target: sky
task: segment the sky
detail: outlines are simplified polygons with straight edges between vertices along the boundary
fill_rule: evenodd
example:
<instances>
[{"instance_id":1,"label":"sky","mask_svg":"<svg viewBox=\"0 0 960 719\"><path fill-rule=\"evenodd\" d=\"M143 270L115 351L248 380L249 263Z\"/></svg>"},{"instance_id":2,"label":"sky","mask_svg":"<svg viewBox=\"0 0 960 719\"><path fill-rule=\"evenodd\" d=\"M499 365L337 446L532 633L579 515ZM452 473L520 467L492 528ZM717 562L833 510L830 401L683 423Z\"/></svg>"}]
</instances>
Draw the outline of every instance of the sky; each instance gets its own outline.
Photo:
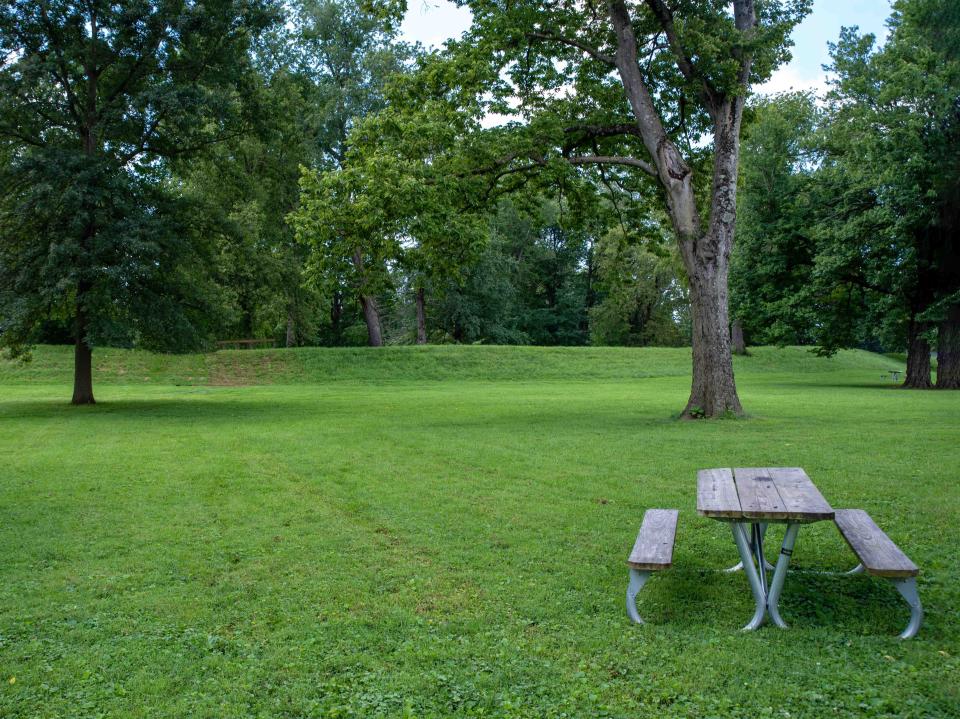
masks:
<instances>
[{"instance_id":1,"label":"sky","mask_svg":"<svg viewBox=\"0 0 960 719\"><path fill-rule=\"evenodd\" d=\"M761 92L778 92L790 89L823 91L826 86L826 75L821 67L829 61L827 43L838 39L841 26L858 26L862 32L872 32L882 41L886 34L885 22L890 13L889 0L815 0L812 13L793 31L794 48L792 61L779 69L767 83L754 89ZM408 0L408 10L401 28L402 37L409 41L419 41L425 45L438 47L447 39L457 37L470 25L470 12L463 8L458 8L446 0Z\"/></svg>"}]
</instances>

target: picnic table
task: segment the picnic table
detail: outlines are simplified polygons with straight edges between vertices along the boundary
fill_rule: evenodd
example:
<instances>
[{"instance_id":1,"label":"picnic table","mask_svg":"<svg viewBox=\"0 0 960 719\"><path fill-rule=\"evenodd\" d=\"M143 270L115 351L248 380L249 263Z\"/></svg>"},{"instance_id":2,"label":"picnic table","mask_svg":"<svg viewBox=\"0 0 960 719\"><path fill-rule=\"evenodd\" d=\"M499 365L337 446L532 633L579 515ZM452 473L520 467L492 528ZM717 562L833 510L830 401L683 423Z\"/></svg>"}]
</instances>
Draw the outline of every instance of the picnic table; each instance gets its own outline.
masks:
<instances>
[{"instance_id":1,"label":"picnic table","mask_svg":"<svg viewBox=\"0 0 960 719\"><path fill-rule=\"evenodd\" d=\"M804 471L798 467L701 469L697 476L697 512L702 516L729 523L741 562L725 571L744 570L755 601L754 615L743 629L754 630L761 626L768 615L778 627L788 627L780 615L778 604L799 530L802 525L825 520L832 521L861 563L845 574L866 573L889 580L910 606L910 622L900 634L902 640L916 635L924 618L916 582L919 569L876 524L867 512L861 509L833 509ZM643 624L636 605L637 595L651 575L671 568L679 514L678 509L647 509L628 561L629 573L626 600L628 617L637 624ZM776 565L771 565L764 555L764 536L770 523L787 524ZM774 570L768 583L767 570Z\"/></svg>"},{"instance_id":2,"label":"picnic table","mask_svg":"<svg viewBox=\"0 0 960 719\"><path fill-rule=\"evenodd\" d=\"M231 348L238 349L251 349L255 347L275 347L276 341L271 338L259 338L257 339L233 339L217 341L216 345L218 349L227 349Z\"/></svg>"},{"instance_id":3,"label":"picnic table","mask_svg":"<svg viewBox=\"0 0 960 719\"><path fill-rule=\"evenodd\" d=\"M803 524L834 519L834 511L801 467L786 468L765 468L707 469L698 471L697 511L700 515L721 521L729 522L741 562L735 569L742 568L748 579L755 601L755 614L744 628L752 631L762 625L767 614L777 626L785 628L786 624L780 616L778 603L799 529ZM771 578L768 583L767 572L770 565L764 556L763 539L769 523L783 523L787 525L781 549Z\"/></svg>"}]
</instances>

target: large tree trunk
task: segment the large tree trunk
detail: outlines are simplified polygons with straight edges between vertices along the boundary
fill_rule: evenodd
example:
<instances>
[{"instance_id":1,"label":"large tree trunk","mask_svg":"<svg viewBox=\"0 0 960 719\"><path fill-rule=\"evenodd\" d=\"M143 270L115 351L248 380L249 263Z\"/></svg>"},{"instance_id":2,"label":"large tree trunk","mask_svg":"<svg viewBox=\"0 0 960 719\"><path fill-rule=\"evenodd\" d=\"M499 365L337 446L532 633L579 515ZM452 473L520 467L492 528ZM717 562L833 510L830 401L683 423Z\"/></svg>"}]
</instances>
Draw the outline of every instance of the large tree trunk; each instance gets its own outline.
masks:
<instances>
[{"instance_id":1,"label":"large tree trunk","mask_svg":"<svg viewBox=\"0 0 960 719\"><path fill-rule=\"evenodd\" d=\"M926 389L931 387L930 345L923 334L927 327L925 323L911 320L908 329L907 369L903 386L909 388Z\"/></svg>"},{"instance_id":2,"label":"large tree trunk","mask_svg":"<svg viewBox=\"0 0 960 719\"><path fill-rule=\"evenodd\" d=\"M416 340L417 345L425 345L427 342L425 313L425 292L423 287L418 287L416 294L417 335Z\"/></svg>"},{"instance_id":3,"label":"large tree trunk","mask_svg":"<svg viewBox=\"0 0 960 719\"><path fill-rule=\"evenodd\" d=\"M746 347L742 325L740 320L734 320L731 329L731 333L732 353L738 355L747 355L748 353Z\"/></svg>"},{"instance_id":4,"label":"large tree trunk","mask_svg":"<svg viewBox=\"0 0 960 719\"><path fill-rule=\"evenodd\" d=\"M75 323L75 336L74 385L71 403L76 405L95 404L92 385L92 350L86 340L86 320L81 302L83 291L79 289L78 296Z\"/></svg>"},{"instance_id":5,"label":"large tree trunk","mask_svg":"<svg viewBox=\"0 0 960 719\"><path fill-rule=\"evenodd\" d=\"M618 72L644 144L654 166L642 162L637 165L658 178L666 193L666 203L690 283L691 312L693 320L692 350L693 362L691 393L683 417L717 417L743 414L734 381L728 319L727 277L736 215L736 191L739 156L739 136L745 93L727 95L707 86L701 86L701 99L714 123L714 162L709 217L705 231L700 215L692 170L668 136L640 68L637 42L626 1L610 0L608 10L617 41L617 52L612 60ZM689 60L680 52L679 41L674 32L673 19L665 3L649 2L678 58L678 68L693 83L699 83ZM753 3L746 0L733 0L735 26L744 33L751 32L756 25ZM738 82L745 89L748 85L752 60L748 52L739 56Z\"/></svg>"},{"instance_id":6,"label":"large tree trunk","mask_svg":"<svg viewBox=\"0 0 960 719\"><path fill-rule=\"evenodd\" d=\"M960 305L954 305L949 308L947 318L938 325L937 374L936 388L941 389L960 389Z\"/></svg>"},{"instance_id":7,"label":"large tree trunk","mask_svg":"<svg viewBox=\"0 0 960 719\"><path fill-rule=\"evenodd\" d=\"M735 386L728 326L727 277L726 268L701 266L690 277L690 296L693 331L692 338L693 367L691 393L683 413L684 417L692 418L725 416L729 414L742 415L743 411Z\"/></svg>"},{"instance_id":8,"label":"large tree trunk","mask_svg":"<svg viewBox=\"0 0 960 719\"><path fill-rule=\"evenodd\" d=\"M381 347L383 344L379 313L375 298L369 295L360 295L360 301L364 317L367 327L369 345L373 347Z\"/></svg>"}]
</instances>

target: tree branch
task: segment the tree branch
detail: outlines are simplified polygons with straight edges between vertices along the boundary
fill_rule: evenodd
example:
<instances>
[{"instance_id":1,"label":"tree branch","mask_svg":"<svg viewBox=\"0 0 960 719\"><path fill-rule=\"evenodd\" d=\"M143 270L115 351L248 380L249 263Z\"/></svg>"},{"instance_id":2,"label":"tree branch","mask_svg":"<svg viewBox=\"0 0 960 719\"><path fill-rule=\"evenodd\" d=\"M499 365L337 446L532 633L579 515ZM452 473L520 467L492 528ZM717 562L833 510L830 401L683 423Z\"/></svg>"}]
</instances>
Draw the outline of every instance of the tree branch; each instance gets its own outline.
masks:
<instances>
[{"instance_id":1,"label":"tree branch","mask_svg":"<svg viewBox=\"0 0 960 719\"><path fill-rule=\"evenodd\" d=\"M84 124L80 114L80 104L69 81L69 75L62 48L59 44L60 36L51 21L47 12L46 2L41 2L40 7L40 16L45 29L50 40L49 44L57 58L57 68L51 68L51 73L55 79L62 87L67 97L67 108L77 124L77 128L82 132ZM37 48L39 54L45 54Z\"/></svg>"},{"instance_id":2,"label":"tree branch","mask_svg":"<svg viewBox=\"0 0 960 719\"><path fill-rule=\"evenodd\" d=\"M758 25L753 0L734 0L734 19L736 28L743 33L749 33ZM739 83L744 86L748 83L752 64L752 53L742 53L739 49L735 49L734 54L740 62Z\"/></svg>"},{"instance_id":3,"label":"tree branch","mask_svg":"<svg viewBox=\"0 0 960 719\"><path fill-rule=\"evenodd\" d=\"M534 31L527 34L528 39L544 40L557 42L581 50L600 62L615 68L616 63L614 58L574 38L566 38L548 30L546 31Z\"/></svg>"},{"instance_id":4,"label":"tree branch","mask_svg":"<svg viewBox=\"0 0 960 719\"><path fill-rule=\"evenodd\" d=\"M571 156L566 158L569 163L576 165L596 164L603 165L619 165L628 166L640 169L647 174L654 177L658 177L657 170L649 163L643 160L635 158L622 156L587 155L589 156Z\"/></svg>"},{"instance_id":5,"label":"tree branch","mask_svg":"<svg viewBox=\"0 0 960 719\"><path fill-rule=\"evenodd\" d=\"M574 125L564 128L564 133L571 134L578 133L582 133L588 138L593 138L608 137L622 135L628 135L641 136L640 130L635 123L618 123L620 124L604 125L582 124Z\"/></svg>"},{"instance_id":6,"label":"tree branch","mask_svg":"<svg viewBox=\"0 0 960 719\"><path fill-rule=\"evenodd\" d=\"M654 14L667 37L668 43L681 73L687 81L698 85L701 98L710 110L719 104L720 95L710 82L698 70L680 39L673 21L673 13L664 0L646 0L646 4Z\"/></svg>"}]
</instances>

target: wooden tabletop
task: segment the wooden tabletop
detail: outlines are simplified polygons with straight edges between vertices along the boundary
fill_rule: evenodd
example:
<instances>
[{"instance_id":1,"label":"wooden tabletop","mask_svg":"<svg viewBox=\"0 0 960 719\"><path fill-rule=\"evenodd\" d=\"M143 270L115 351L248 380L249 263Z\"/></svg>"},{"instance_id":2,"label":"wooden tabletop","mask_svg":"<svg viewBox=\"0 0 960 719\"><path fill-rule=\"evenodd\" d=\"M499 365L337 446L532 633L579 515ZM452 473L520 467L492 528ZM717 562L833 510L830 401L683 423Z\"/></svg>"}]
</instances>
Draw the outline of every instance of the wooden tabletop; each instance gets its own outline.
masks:
<instances>
[{"instance_id":1,"label":"wooden tabletop","mask_svg":"<svg viewBox=\"0 0 960 719\"><path fill-rule=\"evenodd\" d=\"M723 520L760 520L774 522L810 522L834 519L834 511L801 467L786 468L736 468L707 469L698 471L697 510L700 515Z\"/></svg>"}]
</instances>

